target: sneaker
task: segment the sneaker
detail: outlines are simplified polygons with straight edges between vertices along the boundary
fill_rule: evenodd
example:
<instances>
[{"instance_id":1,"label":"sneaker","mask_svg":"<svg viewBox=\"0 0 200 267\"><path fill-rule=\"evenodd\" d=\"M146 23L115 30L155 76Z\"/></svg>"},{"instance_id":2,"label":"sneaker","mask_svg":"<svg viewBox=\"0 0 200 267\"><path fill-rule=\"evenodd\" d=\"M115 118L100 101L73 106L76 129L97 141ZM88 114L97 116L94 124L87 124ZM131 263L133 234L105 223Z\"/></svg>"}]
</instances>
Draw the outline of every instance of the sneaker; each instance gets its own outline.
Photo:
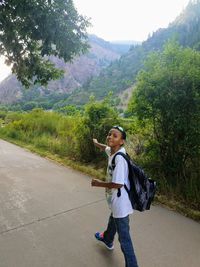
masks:
<instances>
[{"instance_id":1,"label":"sneaker","mask_svg":"<svg viewBox=\"0 0 200 267\"><path fill-rule=\"evenodd\" d=\"M107 249L112 250L114 249L114 247L113 243L109 243L104 240L104 233L102 232L103 233L98 232L96 233L95 234L95 238L99 241L100 241L105 245Z\"/></svg>"}]
</instances>

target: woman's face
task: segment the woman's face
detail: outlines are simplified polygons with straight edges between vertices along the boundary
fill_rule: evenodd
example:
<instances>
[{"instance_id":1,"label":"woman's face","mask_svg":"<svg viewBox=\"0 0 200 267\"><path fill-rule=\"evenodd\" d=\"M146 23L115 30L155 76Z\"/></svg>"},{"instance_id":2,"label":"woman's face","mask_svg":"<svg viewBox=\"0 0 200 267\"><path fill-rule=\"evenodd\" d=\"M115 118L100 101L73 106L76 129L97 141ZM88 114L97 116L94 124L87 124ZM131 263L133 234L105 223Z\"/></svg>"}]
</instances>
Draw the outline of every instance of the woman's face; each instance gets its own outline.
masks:
<instances>
[{"instance_id":1,"label":"woman's face","mask_svg":"<svg viewBox=\"0 0 200 267\"><path fill-rule=\"evenodd\" d=\"M108 134L106 139L107 143L107 144L109 147L113 147L120 146L124 144L124 141L122 137L122 133L119 130L115 129L111 129Z\"/></svg>"}]
</instances>

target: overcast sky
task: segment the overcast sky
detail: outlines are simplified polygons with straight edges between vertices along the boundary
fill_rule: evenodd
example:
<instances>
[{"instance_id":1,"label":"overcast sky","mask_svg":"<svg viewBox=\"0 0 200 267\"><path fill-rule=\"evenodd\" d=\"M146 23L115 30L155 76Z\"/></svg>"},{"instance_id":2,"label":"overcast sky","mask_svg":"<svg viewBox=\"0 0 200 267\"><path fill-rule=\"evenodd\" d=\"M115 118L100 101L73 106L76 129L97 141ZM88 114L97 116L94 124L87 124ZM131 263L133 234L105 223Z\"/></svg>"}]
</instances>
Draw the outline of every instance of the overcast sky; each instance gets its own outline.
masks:
<instances>
[{"instance_id":1,"label":"overcast sky","mask_svg":"<svg viewBox=\"0 0 200 267\"><path fill-rule=\"evenodd\" d=\"M89 33L93 33L107 41L120 40L126 40L143 41L147 39L148 35L160 28L167 27L169 23L173 21L181 12L185 8L189 1L189 0L114 0L73 0L74 4L80 14L86 16L91 19L92 26L88 30ZM0 81L4 79L9 73L10 69L3 64L3 59L0 58Z\"/></svg>"},{"instance_id":2,"label":"overcast sky","mask_svg":"<svg viewBox=\"0 0 200 267\"><path fill-rule=\"evenodd\" d=\"M97 35L108 41L119 40L128 40L143 41L148 38L148 34L162 27L167 27L169 23L173 21L181 12L185 7L189 1L189 0L116 0L74 0L75 6L80 14L90 17L93 27L89 29L89 32Z\"/></svg>"}]
</instances>

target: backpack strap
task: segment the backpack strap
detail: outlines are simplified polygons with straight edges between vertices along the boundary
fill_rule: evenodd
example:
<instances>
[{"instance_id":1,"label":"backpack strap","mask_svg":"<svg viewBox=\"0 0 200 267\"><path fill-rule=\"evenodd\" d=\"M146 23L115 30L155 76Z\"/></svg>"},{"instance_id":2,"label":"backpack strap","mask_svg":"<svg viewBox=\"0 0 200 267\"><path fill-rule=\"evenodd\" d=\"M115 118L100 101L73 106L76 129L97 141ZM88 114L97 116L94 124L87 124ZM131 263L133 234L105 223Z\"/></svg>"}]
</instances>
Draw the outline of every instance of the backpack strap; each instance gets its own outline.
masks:
<instances>
[{"instance_id":1,"label":"backpack strap","mask_svg":"<svg viewBox=\"0 0 200 267\"><path fill-rule=\"evenodd\" d=\"M113 171L115 168L116 164L115 163L115 159L117 155L121 155L127 162L128 164L128 168L130 164L129 160L130 162L130 156L127 154L125 154L121 152L117 152L114 156L111 163Z\"/></svg>"},{"instance_id":2,"label":"backpack strap","mask_svg":"<svg viewBox=\"0 0 200 267\"><path fill-rule=\"evenodd\" d=\"M128 169L129 169L130 161L129 163L130 158L128 154L125 154L121 152L119 152L115 154L112 160L111 165L113 170L114 170L116 165L115 163L115 159L117 155L121 155L126 161L128 165ZM119 187L118 190L117 196L120 197L121 195L121 191ZM125 183L124 186L124 187L128 194L129 196L129 191Z\"/></svg>"}]
</instances>

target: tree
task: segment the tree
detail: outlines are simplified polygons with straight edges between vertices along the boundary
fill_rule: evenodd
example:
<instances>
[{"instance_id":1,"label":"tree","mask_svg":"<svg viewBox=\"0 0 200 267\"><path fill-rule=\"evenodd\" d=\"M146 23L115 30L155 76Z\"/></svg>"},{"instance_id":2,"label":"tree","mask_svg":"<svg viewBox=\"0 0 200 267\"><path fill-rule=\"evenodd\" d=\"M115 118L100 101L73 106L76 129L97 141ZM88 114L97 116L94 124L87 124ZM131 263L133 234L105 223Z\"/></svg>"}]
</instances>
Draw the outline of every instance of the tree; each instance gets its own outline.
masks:
<instances>
[{"instance_id":1,"label":"tree","mask_svg":"<svg viewBox=\"0 0 200 267\"><path fill-rule=\"evenodd\" d=\"M75 150L76 150L80 160L87 162L93 161L97 161L103 157L102 153L95 149L92 139L96 137L100 143L105 143L107 134L111 127L115 125L119 124L119 120L120 120L116 111L110 104L110 99L108 98L101 102L97 102L92 95L89 102L85 106L85 110L84 115L82 121L77 127L75 133L76 139L76 143Z\"/></svg>"},{"instance_id":2,"label":"tree","mask_svg":"<svg viewBox=\"0 0 200 267\"><path fill-rule=\"evenodd\" d=\"M168 184L177 189L178 188L184 196L189 198L193 201L197 200L200 201L198 190L200 190L200 182L199 178L200 170L199 166L200 156L200 53L189 48L183 48L174 42L170 42L165 45L163 52L155 53L151 54L147 61L145 70L140 73L137 79L137 86L133 94L132 100L129 105L129 111L135 114L142 121L152 125L154 140L154 147L157 152L156 157L156 162L160 162L160 171L166 179Z\"/></svg>"},{"instance_id":3,"label":"tree","mask_svg":"<svg viewBox=\"0 0 200 267\"><path fill-rule=\"evenodd\" d=\"M23 109L24 111L28 111L32 110L37 107L37 103L33 101L29 101L31 102L27 102L23 105Z\"/></svg>"},{"instance_id":4,"label":"tree","mask_svg":"<svg viewBox=\"0 0 200 267\"><path fill-rule=\"evenodd\" d=\"M80 54L88 49L86 29L89 24L88 19L78 14L75 8L72 0L36 0L32 1L24 0L5 0L0 2L0 54L5 56L6 60L5 63L9 65L12 64L12 71L22 83L24 86L29 87L32 79L33 84L39 83L45 85L52 79L56 79L60 77L63 71L55 68L54 64L49 61L49 55L57 56L64 59L65 62L70 61L74 58L75 55Z\"/></svg>"}]
</instances>

